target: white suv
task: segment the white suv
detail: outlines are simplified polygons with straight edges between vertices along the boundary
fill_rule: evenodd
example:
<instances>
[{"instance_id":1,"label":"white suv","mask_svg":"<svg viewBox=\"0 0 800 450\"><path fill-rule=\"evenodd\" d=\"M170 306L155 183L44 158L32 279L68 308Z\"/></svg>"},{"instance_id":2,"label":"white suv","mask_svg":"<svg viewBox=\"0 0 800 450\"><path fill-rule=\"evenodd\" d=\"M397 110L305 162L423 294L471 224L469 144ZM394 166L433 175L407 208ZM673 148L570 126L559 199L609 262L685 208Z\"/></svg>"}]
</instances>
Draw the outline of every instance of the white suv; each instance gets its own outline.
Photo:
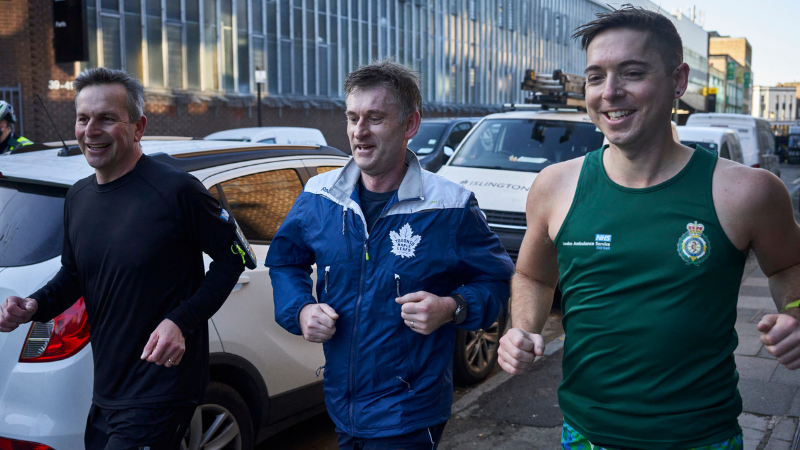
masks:
<instances>
[{"instance_id":1,"label":"white suv","mask_svg":"<svg viewBox=\"0 0 800 450\"><path fill-rule=\"evenodd\" d=\"M250 449L257 442L297 422L325 410L321 377L316 369L324 365L323 347L286 332L275 323L269 272L263 265L272 237L310 176L343 166L349 159L337 149L322 146L260 145L196 140L146 141L141 145L145 154L194 174L233 213L259 259L258 269L244 271L228 300L209 322L211 383L206 391L205 402L197 411L185 441L185 448ZM83 449L83 434L92 396L93 366L85 308L81 300L50 323L25 325L10 333L0 333L0 448L25 449ZM68 151L50 150L28 151L0 157L0 298L29 295L48 281L59 270L63 227L63 201L69 186L94 172L74 146ZM206 270L211 260L206 256Z\"/></svg>"}]
</instances>

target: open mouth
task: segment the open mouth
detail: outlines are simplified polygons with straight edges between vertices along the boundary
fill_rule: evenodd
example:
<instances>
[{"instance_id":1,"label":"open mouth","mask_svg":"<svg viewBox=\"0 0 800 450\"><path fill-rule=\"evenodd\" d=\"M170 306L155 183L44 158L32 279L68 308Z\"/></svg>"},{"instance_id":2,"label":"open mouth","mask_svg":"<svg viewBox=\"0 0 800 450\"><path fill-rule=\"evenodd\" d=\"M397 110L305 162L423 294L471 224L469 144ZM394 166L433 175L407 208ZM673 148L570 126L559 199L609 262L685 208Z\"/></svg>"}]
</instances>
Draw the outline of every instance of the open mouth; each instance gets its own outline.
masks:
<instances>
[{"instance_id":1,"label":"open mouth","mask_svg":"<svg viewBox=\"0 0 800 450\"><path fill-rule=\"evenodd\" d=\"M88 144L87 142L86 146L89 150L96 151L101 151L106 149L111 145L109 144Z\"/></svg>"},{"instance_id":2,"label":"open mouth","mask_svg":"<svg viewBox=\"0 0 800 450\"><path fill-rule=\"evenodd\" d=\"M619 110L615 111L608 111L603 114L611 121L617 121L621 120L635 112L633 110Z\"/></svg>"},{"instance_id":3,"label":"open mouth","mask_svg":"<svg viewBox=\"0 0 800 450\"><path fill-rule=\"evenodd\" d=\"M357 145L356 148L356 150L361 151L367 151L371 150L375 148L375 146L367 145Z\"/></svg>"}]
</instances>

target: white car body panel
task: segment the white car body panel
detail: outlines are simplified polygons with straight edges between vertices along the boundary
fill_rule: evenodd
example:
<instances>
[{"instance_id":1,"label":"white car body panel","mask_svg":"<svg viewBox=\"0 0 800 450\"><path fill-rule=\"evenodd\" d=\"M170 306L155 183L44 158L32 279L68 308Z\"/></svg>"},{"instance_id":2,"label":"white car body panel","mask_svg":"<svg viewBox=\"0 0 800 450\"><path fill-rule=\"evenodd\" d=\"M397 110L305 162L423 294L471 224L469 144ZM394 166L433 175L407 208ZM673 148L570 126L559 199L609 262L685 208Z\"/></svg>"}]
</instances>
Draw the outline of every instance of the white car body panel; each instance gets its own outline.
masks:
<instances>
[{"instance_id":1,"label":"white car body panel","mask_svg":"<svg viewBox=\"0 0 800 450\"><path fill-rule=\"evenodd\" d=\"M470 190L475 194L481 209L517 212L525 212L526 199L530 188L538 173L515 171L463 167L444 165L437 174Z\"/></svg>"}]
</instances>

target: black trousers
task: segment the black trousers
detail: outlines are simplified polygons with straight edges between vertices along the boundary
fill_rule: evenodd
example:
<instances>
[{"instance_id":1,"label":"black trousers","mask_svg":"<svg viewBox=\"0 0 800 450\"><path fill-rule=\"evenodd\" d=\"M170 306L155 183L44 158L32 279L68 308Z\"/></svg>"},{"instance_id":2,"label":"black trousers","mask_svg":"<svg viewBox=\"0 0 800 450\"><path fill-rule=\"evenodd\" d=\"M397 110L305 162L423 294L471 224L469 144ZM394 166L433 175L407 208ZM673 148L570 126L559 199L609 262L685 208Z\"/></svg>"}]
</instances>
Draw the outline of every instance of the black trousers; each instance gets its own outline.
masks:
<instances>
[{"instance_id":1,"label":"black trousers","mask_svg":"<svg viewBox=\"0 0 800 450\"><path fill-rule=\"evenodd\" d=\"M196 405L190 403L182 406L166 408L145 408L103 409L92 403L87 422L84 440L86 450L178 450L195 411Z\"/></svg>"}]
</instances>

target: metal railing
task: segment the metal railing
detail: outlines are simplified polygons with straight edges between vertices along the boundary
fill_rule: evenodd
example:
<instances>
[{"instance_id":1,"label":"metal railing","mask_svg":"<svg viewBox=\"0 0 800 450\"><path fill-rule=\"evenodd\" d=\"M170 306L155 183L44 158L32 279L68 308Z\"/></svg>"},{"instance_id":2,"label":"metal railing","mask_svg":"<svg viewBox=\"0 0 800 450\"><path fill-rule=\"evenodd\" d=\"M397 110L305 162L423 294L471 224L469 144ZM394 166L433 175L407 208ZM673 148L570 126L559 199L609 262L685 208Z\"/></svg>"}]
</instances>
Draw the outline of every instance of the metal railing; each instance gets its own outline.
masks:
<instances>
[{"instance_id":1,"label":"metal railing","mask_svg":"<svg viewBox=\"0 0 800 450\"><path fill-rule=\"evenodd\" d=\"M23 116L21 90L21 82L15 87L4 87L0 86L0 100L3 100L9 103L13 106L15 115L17 120L15 132L24 137Z\"/></svg>"}]
</instances>

